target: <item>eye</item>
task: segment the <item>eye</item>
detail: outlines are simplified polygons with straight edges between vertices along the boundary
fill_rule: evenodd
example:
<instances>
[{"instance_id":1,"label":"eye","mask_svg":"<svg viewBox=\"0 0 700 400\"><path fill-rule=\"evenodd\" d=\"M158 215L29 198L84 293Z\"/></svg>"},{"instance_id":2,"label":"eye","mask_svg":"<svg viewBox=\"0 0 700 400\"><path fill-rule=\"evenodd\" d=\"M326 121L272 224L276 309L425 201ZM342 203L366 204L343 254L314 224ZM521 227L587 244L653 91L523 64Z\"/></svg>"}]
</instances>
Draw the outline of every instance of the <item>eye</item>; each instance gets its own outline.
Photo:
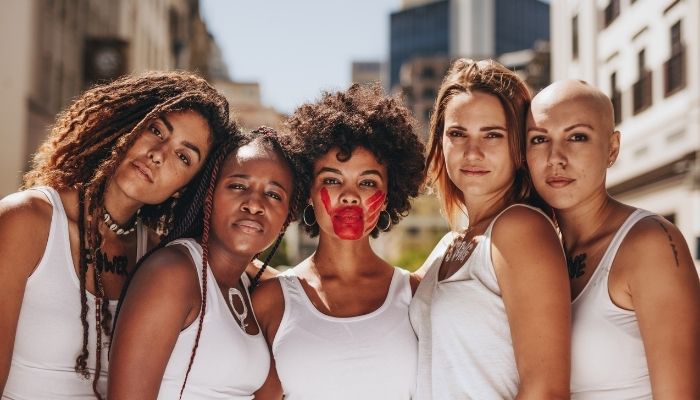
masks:
<instances>
[{"instance_id":1,"label":"eye","mask_svg":"<svg viewBox=\"0 0 700 400\"><path fill-rule=\"evenodd\" d=\"M228 185L227 188L235 190L244 190L246 189L245 185L244 185L240 183L232 183Z\"/></svg>"},{"instance_id":2,"label":"eye","mask_svg":"<svg viewBox=\"0 0 700 400\"><path fill-rule=\"evenodd\" d=\"M539 135L531 137L530 142L531 144L535 145L543 143L547 141L545 136Z\"/></svg>"},{"instance_id":3,"label":"eye","mask_svg":"<svg viewBox=\"0 0 700 400\"><path fill-rule=\"evenodd\" d=\"M282 199L282 196L276 192L272 191L265 192L267 196L279 201L283 200Z\"/></svg>"},{"instance_id":4,"label":"eye","mask_svg":"<svg viewBox=\"0 0 700 400\"><path fill-rule=\"evenodd\" d=\"M576 142L583 142L588 140L588 136L586 134L580 133L576 133L569 137L570 142L571 141Z\"/></svg>"},{"instance_id":5,"label":"eye","mask_svg":"<svg viewBox=\"0 0 700 400\"><path fill-rule=\"evenodd\" d=\"M452 130L448 130L445 134L449 137L463 137L465 136L464 132L454 129L450 129Z\"/></svg>"},{"instance_id":6,"label":"eye","mask_svg":"<svg viewBox=\"0 0 700 400\"><path fill-rule=\"evenodd\" d=\"M340 181L338 179L330 177L326 177L322 179L322 184L327 185L335 185L340 184Z\"/></svg>"},{"instance_id":7,"label":"eye","mask_svg":"<svg viewBox=\"0 0 700 400\"><path fill-rule=\"evenodd\" d=\"M184 164L189 166L191 163L190 159L183 153L176 153L179 158Z\"/></svg>"},{"instance_id":8,"label":"eye","mask_svg":"<svg viewBox=\"0 0 700 400\"><path fill-rule=\"evenodd\" d=\"M501 132L497 131L490 131L486 133L485 138L490 138L488 139L495 138L503 138L504 136L505 135Z\"/></svg>"},{"instance_id":9,"label":"eye","mask_svg":"<svg viewBox=\"0 0 700 400\"><path fill-rule=\"evenodd\" d=\"M369 180L369 179L367 180L362 180L359 184L360 186L365 187L369 187L373 188L377 186L377 182L373 180Z\"/></svg>"},{"instance_id":10,"label":"eye","mask_svg":"<svg viewBox=\"0 0 700 400\"><path fill-rule=\"evenodd\" d=\"M150 129L151 133L152 133L156 136L161 139L163 139L163 135L156 125L151 125L149 129Z\"/></svg>"}]
</instances>

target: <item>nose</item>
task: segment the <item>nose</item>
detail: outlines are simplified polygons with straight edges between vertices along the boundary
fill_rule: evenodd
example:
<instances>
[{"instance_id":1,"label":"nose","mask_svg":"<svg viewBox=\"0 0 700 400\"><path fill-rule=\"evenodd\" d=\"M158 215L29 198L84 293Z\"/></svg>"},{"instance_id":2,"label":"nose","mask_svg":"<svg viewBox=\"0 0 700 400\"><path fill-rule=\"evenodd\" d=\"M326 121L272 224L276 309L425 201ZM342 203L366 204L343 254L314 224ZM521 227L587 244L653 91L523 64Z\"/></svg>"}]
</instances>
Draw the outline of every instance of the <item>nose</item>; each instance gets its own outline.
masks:
<instances>
[{"instance_id":1,"label":"nose","mask_svg":"<svg viewBox=\"0 0 700 400\"><path fill-rule=\"evenodd\" d=\"M342 205L358 205L360 202L360 198L359 194L355 191L350 189L345 189L342 193L341 192L340 201Z\"/></svg>"},{"instance_id":2,"label":"nose","mask_svg":"<svg viewBox=\"0 0 700 400\"><path fill-rule=\"evenodd\" d=\"M255 215L264 215L264 207L262 202L258 195L252 192L241 204L241 210L250 214Z\"/></svg>"},{"instance_id":3,"label":"nose","mask_svg":"<svg viewBox=\"0 0 700 400\"><path fill-rule=\"evenodd\" d=\"M484 156L479 144L477 140L469 140L465 143L464 154L464 159L472 161L483 160Z\"/></svg>"},{"instance_id":4,"label":"nose","mask_svg":"<svg viewBox=\"0 0 700 400\"><path fill-rule=\"evenodd\" d=\"M163 162L164 157L162 148L159 146L154 146L156 147L151 148L148 153L148 159L153 163L157 165L161 165Z\"/></svg>"},{"instance_id":5,"label":"nose","mask_svg":"<svg viewBox=\"0 0 700 400\"><path fill-rule=\"evenodd\" d=\"M553 143L549 151L547 162L547 166L553 166L557 165L563 167L565 167L568 163L564 150L561 145Z\"/></svg>"}]
</instances>

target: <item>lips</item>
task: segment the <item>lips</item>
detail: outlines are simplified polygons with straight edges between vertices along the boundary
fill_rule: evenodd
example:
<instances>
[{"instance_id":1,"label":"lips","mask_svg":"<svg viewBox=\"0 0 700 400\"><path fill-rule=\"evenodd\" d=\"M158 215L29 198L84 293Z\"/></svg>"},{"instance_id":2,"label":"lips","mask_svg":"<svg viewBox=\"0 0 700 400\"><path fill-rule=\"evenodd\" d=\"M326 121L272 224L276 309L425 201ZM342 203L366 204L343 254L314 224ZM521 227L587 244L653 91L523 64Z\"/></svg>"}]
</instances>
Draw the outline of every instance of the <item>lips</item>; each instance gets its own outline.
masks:
<instances>
[{"instance_id":1,"label":"lips","mask_svg":"<svg viewBox=\"0 0 700 400\"><path fill-rule=\"evenodd\" d=\"M151 183L153 183L154 182L153 175L150 169L144 164L138 161L132 161L132 166L134 166L138 173Z\"/></svg>"},{"instance_id":2,"label":"lips","mask_svg":"<svg viewBox=\"0 0 700 400\"><path fill-rule=\"evenodd\" d=\"M482 176L487 174L491 171L482 168L476 167L468 167L464 168L461 168L460 171L463 174L469 176Z\"/></svg>"},{"instance_id":3,"label":"lips","mask_svg":"<svg viewBox=\"0 0 700 400\"><path fill-rule=\"evenodd\" d=\"M248 219L238 220L233 224L245 232L252 233L264 233L264 228L262 224L256 221Z\"/></svg>"},{"instance_id":4,"label":"lips","mask_svg":"<svg viewBox=\"0 0 700 400\"><path fill-rule=\"evenodd\" d=\"M576 180L569 178L561 176L551 176L553 177L548 177L545 182L551 187L556 188L561 188L566 186L570 184Z\"/></svg>"}]
</instances>

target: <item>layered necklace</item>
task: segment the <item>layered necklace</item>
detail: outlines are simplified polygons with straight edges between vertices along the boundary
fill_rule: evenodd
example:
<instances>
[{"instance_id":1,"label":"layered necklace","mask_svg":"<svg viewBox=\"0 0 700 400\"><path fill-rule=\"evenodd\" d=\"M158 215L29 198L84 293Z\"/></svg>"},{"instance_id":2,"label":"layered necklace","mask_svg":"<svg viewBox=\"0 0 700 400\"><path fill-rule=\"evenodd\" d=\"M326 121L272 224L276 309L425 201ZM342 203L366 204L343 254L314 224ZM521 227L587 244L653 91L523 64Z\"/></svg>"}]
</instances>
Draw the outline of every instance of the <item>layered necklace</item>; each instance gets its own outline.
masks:
<instances>
[{"instance_id":1,"label":"layered necklace","mask_svg":"<svg viewBox=\"0 0 700 400\"><path fill-rule=\"evenodd\" d=\"M90 245L89 241L85 241L84 246L84 256L87 264L92 264L96 270L101 273L105 271L119 275L127 276L128 257L125 255L119 255L111 257L107 256L102 249L102 239L98 232L95 242ZM128 224L123 226L116 223L107 210L103 208L103 216L102 220L109 230L115 233L117 236L126 237L134 232L138 223L138 219L139 211ZM84 210L84 193L81 189L79 192L79 206L80 210ZM90 227L92 219L89 214L86 221ZM81 221L81 224L85 222Z\"/></svg>"},{"instance_id":2,"label":"layered necklace","mask_svg":"<svg viewBox=\"0 0 700 400\"><path fill-rule=\"evenodd\" d=\"M248 315L248 308L245 301L244 297L241 291L237 288L232 287L228 289L228 302L230 306L232 311L238 320L240 325L241 329L245 332L248 325L245 320ZM242 311L239 312L235 306L234 302L233 300L235 296L239 299L242 306Z\"/></svg>"}]
</instances>

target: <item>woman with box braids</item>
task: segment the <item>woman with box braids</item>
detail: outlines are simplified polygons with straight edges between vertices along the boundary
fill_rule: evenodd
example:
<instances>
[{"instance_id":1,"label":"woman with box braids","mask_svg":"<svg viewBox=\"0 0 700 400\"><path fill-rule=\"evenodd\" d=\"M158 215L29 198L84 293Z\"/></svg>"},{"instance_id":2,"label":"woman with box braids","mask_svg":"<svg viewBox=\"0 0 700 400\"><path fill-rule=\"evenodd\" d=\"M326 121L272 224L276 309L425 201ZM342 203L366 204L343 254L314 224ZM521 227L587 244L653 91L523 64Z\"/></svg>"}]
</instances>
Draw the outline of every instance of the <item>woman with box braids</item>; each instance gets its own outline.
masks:
<instances>
[{"instance_id":1,"label":"woman with box braids","mask_svg":"<svg viewBox=\"0 0 700 400\"><path fill-rule=\"evenodd\" d=\"M288 225L300 212L302 201L297 187L296 164L288 155L289 137L268 128L260 128L220 147L204 171L211 171L195 192L195 198L185 216L175 225L166 245L143 258L123 298L112 346L108 393L110 400L129 399L136 396L150 398L250 399L266 378L270 363L269 354L251 307L248 293L253 284L245 271L254 258L273 243L273 248L256 275L258 279L278 246Z\"/></svg>"},{"instance_id":2,"label":"woman with box braids","mask_svg":"<svg viewBox=\"0 0 700 400\"><path fill-rule=\"evenodd\" d=\"M1 325L8 328L0 330L0 389L10 398L71 398L95 396L102 399L106 391L107 357L103 347L109 343L112 311L123 285L138 258L146 252L149 240L154 243L169 230L174 218L193 196L188 184L200 171L210 151L229 133L227 100L201 78L187 72L153 72L135 76L129 76L89 89L60 114L48 138L35 155L32 169L24 177L24 190L0 200L0 250L3 256L0 266L5 301L0 304ZM72 321L79 314L81 325Z\"/></svg>"}]
</instances>

